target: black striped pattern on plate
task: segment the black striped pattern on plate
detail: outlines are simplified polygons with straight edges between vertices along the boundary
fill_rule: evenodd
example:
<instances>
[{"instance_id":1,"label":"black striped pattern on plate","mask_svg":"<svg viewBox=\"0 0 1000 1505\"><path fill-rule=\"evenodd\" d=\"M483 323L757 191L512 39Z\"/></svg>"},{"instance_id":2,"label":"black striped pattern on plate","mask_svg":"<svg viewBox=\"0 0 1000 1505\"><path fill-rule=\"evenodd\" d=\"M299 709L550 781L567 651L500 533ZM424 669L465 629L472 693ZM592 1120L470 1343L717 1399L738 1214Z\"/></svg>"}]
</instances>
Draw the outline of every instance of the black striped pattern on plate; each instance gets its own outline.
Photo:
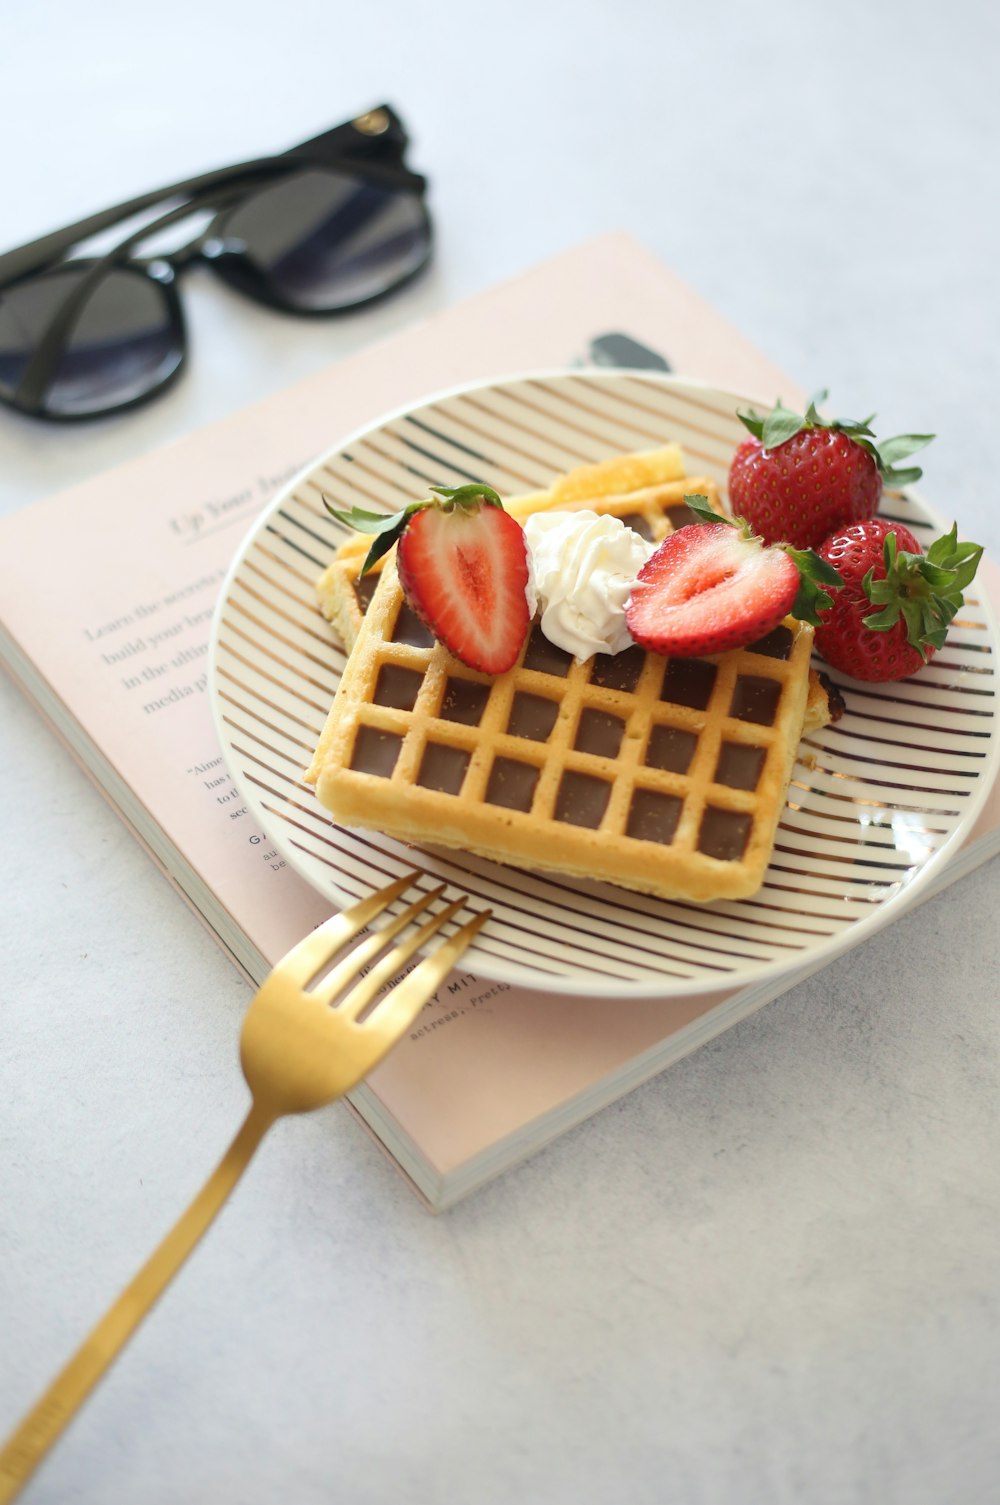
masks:
<instances>
[{"instance_id":1,"label":"black striped pattern on plate","mask_svg":"<svg viewBox=\"0 0 1000 1505\"><path fill-rule=\"evenodd\" d=\"M764 887L752 899L699 906L505 867L458 852L408 847L385 836L335 827L302 779L337 686L344 655L314 603L314 582L344 535L321 502L393 510L435 485L481 479L505 494L540 488L574 465L675 440L683 444L690 473L709 473L724 489L731 455L745 434L734 413L741 400L703 385L651 374L582 371L531 376L449 393L387 420L324 457L270 506L241 548L223 592L211 647L213 708L227 764L248 805L283 856L316 887L346 905L415 867L424 886L447 882L450 898L464 892L495 912L466 962L479 975L547 989L613 996L663 996L715 989L814 964L843 950L892 917L936 860L968 830L986 792L996 757L996 627L979 600L969 599L942 652L912 680L884 687L846 685L848 712L838 724L804 740ZM929 540L941 524L913 493L891 493L881 511Z\"/></svg>"}]
</instances>

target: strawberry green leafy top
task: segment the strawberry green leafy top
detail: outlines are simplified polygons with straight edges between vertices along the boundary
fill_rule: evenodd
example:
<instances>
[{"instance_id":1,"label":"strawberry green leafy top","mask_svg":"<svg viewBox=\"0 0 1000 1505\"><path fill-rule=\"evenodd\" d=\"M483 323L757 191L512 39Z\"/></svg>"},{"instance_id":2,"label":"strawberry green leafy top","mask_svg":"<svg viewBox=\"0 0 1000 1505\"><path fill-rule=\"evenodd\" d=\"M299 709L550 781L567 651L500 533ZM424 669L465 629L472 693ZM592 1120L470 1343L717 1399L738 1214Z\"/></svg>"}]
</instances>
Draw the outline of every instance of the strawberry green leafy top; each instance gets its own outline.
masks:
<instances>
[{"instance_id":1,"label":"strawberry green leafy top","mask_svg":"<svg viewBox=\"0 0 1000 1505\"><path fill-rule=\"evenodd\" d=\"M360 571L363 576L396 543L414 514L432 506L445 511L457 510L478 511L483 504L504 510L500 495L492 488L482 483L471 483L456 487L433 486L429 488L436 496L409 504L393 514L375 513L356 507L348 511L336 509L323 497L324 505L329 513L345 526L355 531L376 535Z\"/></svg>"},{"instance_id":2,"label":"strawberry green leafy top","mask_svg":"<svg viewBox=\"0 0 1000 1505\"><path fill-rule=\"evenodd\" d=\"M800 415L785 407L779 398L772 412L763 416L752 410L736 413L744 427L770 452L805 429L820 428L839 431L863 448L873 459L885 484L898 487L912 483L921 478L922 470L918 467L897 468L897 462L908 457L931 442L935 436L931 434L905 434L877 442L871 425L876 415L872 414L864 420L842 419L828 420L819 414L816 406L826 400L828 392L822 389L811 398L805 415Z\"/></svg>"},{"instance_id":3,"label":"strawberry green leafy top","mask_svg":"<svg viewBox=\"0 0 1000 1505\"><path fill-rule=\"evenodd\" d=\"M862 618L866 626L877 631L887 631L903 619L907 630L907 640L927 661L928 649L939 649L944 644L951 621L963 603L963 591L974 579L983 550L981 545L957 540L957 524L953 524L951 531L937 539L924 555L898 549L896 534L889 531L883 545L884 578L874 579L874 565L863 577L862 586L870 602L882 609Z\"/></svg>"}]
</instances>

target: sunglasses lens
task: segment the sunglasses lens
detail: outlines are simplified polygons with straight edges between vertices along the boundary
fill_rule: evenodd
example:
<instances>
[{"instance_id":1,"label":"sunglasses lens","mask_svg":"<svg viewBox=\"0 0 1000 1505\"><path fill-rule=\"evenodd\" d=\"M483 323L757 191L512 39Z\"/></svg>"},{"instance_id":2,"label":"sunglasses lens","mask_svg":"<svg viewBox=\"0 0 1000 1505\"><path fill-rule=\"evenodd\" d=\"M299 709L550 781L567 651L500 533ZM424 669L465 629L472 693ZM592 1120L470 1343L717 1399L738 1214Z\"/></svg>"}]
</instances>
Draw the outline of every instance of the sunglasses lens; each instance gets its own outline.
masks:
<instances>
[{"instance_id":1,"label":"sunglasses lens","mask_svg":"<svg viewBox=\"0 0 1000 1505\"><path fill-rule=\"evenodd\" d=\"M319 312L351 307L385 292L406 279L426 261L430 248L429 222L419 194L377 186L343 174L318 169L305 171L266 187L232 211L219 228L221 244L233 272L233 260L247 262L257 284L289 308Z\"/></svg>"},{"instance_id":2,"label":"sunglasses lens","mask_svg":"<svg viewBox=\"0 0 1000 1505\"><path fill-rule=\"evenodd\" d=\"M139 271L120 268L109 271L93 288L55 365L43 399L44 411L56 417L80 417L113 410L150 393L172 377L183 357L180 329L169 295L163 285ZM70 267L0 291L0 395L16 403L18 389L47 326L86 274L85 269Z\"/></svg>"}]
</instances>

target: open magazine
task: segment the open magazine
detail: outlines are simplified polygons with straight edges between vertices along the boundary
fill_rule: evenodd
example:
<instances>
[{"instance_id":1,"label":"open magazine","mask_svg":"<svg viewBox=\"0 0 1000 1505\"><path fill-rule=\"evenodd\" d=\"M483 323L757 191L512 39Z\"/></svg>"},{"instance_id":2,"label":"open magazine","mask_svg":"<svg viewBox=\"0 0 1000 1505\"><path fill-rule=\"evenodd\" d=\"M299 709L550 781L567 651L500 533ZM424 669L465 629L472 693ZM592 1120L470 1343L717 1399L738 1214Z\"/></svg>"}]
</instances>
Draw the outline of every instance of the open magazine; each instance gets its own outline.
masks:
<instances>
[{"instance_id":1,"label":"open magazine","mask_svg":"<svg viewBox=\"0 0 1000 1505\"><path fill-rule=\"evenodd\" d=\"M588 243L184 439L0 522L0 657L175 885L250 979L257 983L283 952L330 913L331 900L296 876L257 826L227 773L212 729L206 674L209 628L221 581L245 532L276 491L317 453L389 410L461 383L574 364L674 370L768 401L801 397L796 387L634 240L616 234ZM805 975L809 967L752 986L684 999L610 1001L539 993L456 973L394 1052L351 1097L351 1105L431 1207L445 1207L740 1019ZM994 791L972 835L925 895L1000 850L1000 808ZM988 566L979 578L999 601L1000 577Z\"/></svg>"}]
</instances>

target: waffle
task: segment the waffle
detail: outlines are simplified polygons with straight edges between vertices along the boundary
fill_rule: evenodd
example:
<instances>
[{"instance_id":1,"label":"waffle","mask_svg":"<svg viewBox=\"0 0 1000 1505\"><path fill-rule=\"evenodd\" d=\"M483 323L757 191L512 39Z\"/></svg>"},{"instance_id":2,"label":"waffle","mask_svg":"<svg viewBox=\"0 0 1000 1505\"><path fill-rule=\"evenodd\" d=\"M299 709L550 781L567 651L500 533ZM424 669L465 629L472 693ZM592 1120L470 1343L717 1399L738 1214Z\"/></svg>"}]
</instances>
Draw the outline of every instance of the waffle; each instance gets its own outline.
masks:
<instances>
[{"instance_id":1,"label":"waffle","mask_svg":"<svg viewBox=\"0 0 1000 1505\"><path fill-rule=\"evenodd\" d=\"M557 478L549 488L505 499L504 508L523 523L531 513L544 510L591 510L615 514L650 541L658 542L674 529L696 520L684 502L685 493L705 493L713 507L721 511L715 484L705 478L684 478L684 458L678 446L671 444L654 450L621 455L596 464L581 466ZM353 534L343 543L317 583L318 605L349 651L355 643L363 617L377 585L382 561L362 578L360 570L372 540L367 535Z\"/></svg>"},{"instance_id":2,"label":"waffle","mask_svg":"<svg viewBox=\"0 0 1000 1505\"><path fill-rule=\"evenodd\" d=\"M684 501L685 494L704 494L715 511L723 512L716 484L705 477L683 477L684 458L676 444L659 449L619 456L595 465L581 466L556 479L548 489L505 499L504 507L523 523L532 512L547 510L589 510L616 515L650 542L659 542L675 529L697 520ZM317 600L324 617L331 623L348 652L353 648L385 562L386 555L363 577L360 571L371 542L370 536L357 533L349 535L317 582ZM803 733L816 731L831 719L827 688L811 670ZM433 638L404 604L405 624L414 645L429 646Z\"/></svg>"},{"instance_id":3,"label":"waffle","mask_svg":"<svg viewBox=\"0 0 1000 1505\"><path fill-rule=\"evenodd\" d=\"M809 699L812 627L790 618L757 644L708 659L668 659L637 648L579 663L547 641L536 621L514 669L493 678L469 670L414 625L390 559L383 571L357 637L309 774L321 802L345 825L373 827L413 842L457 847L497 861L609 882L664 897L702 901L750 896L760 886L770 855Z\"/></svg>"}]
</instances>

